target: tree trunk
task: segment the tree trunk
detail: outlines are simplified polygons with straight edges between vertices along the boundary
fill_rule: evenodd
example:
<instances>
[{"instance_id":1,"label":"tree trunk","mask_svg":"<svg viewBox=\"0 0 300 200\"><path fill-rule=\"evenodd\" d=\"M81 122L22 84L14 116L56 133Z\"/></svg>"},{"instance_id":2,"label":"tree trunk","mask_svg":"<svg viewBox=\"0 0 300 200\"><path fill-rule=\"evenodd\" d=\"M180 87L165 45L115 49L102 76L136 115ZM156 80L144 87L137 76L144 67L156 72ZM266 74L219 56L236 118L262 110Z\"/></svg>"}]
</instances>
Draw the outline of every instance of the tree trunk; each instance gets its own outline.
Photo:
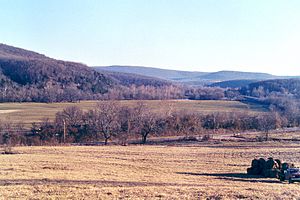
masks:
<instances>
[{"instance_id":1,"label":"tree trunk","mask_svg":"<svg viewBox=\"0 0 300 200\"><path fill-rule=\"evenodd\" d=\"M266 131L265 138L266 141L270 140L269 139L269 131Z\"/></svg>"},{"instance_id":2,"label":"tree trunk","mask_svg":"<svg viewBox=\"0 0 300 200\"><path fill-rule=\"evenodd\" d=\"M146 144L147 140L147 136L148 134L144 135L142 135L142 144Z\"/></svg>"},{"instance_id":3,"label":"tree trunk","mask_svg":"<svg viewBox=\"0 0 300 200\"><path fill-rule=\"evenodd\" d=\"M105 145L109 144L108 143L108 138L105 138Z\"/></svg>"}]
</instances>

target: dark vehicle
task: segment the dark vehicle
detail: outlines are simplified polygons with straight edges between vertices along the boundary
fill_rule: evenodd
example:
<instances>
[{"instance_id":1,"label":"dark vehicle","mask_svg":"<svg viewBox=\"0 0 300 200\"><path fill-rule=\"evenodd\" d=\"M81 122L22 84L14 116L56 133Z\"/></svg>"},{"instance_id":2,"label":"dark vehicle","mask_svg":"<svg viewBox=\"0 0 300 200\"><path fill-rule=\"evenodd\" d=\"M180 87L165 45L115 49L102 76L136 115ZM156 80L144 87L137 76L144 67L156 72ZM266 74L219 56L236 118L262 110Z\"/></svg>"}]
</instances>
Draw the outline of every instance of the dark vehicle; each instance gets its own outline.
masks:
<instances>
[{"instance_id":1,"label":"dark vehicle","mask_svg":"<svg viewBox=\"0 0 300 200\"><path fill-rule=\"evenodd\" d=\"M285 170L284 169L283 173L280 174L280 180L283 181L288 180L290 184L291 183L296 182L300 182L300 169L298 168L289 168Z\"/></svg>"}]
</instances>

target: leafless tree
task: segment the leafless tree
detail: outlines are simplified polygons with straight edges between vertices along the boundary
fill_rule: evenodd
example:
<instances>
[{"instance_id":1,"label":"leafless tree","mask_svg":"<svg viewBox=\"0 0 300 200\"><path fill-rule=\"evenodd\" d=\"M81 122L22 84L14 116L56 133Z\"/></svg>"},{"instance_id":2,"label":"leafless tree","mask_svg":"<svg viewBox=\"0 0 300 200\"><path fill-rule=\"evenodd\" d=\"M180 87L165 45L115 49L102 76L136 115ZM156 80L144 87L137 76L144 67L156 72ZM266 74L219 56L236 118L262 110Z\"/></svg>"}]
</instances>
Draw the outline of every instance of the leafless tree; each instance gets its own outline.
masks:
<instances>
[{"instance_id":1,"label":"leafless tree","mask_svg":"<svg viewBox=\"0 0 300 200\"><path fill-rule=\"evenodd\" d=\"M263 115L259 115L258 118L258 123L259 130L263 131L265 134L265 140L268 141L269 139L269 134L270 130L272 130L281 127L281 120L278 115L278 113L274 112L272 113L268 113Z\"/></svg>"},{"instance_id":2,"label":"leafless tree","mask_svg":"<svg viewBox=\"0 0 300 200\"><path fill-rule=\"evenodd\" d=\"M98 132L103 136L105 141L105 145L109 144L108 143L108 140L112 138L111 137L119 132L121 124L120 125L119 116L119 110L120 112L119 106L116 101L102 101L97 104L95 111L96 127Z\"/></svg>"},{"instance_id":3,"label":"leafless tree","mask_svg":"<svg viewBox=\"0 0 300 200\"><path fill-rule=\"evenodd\" d=\"M152 134L157 132L158 129L157 124L157 116L154 114L150 112L149 113L145 113L142 117L140 123L140 132L139 132L142 138L142 142L144 145L147 141L148 136L152 133Z\"/></svg>"},{"instance_id":4,"label":"leafless tree","mask_svg":"<svg viewBox=\"0 0 300 200\"><path fill-rule=\"evenodd\" d=\"M71 106L66 108L61 112L59 112L56 114L55 123L58 129L60 134L64 141L65 143L65 139L69 139L66 137L70 136L78 139L78 129L83 123L83 112L79 107L75 106Z\"/></svg>"}]
</instances>

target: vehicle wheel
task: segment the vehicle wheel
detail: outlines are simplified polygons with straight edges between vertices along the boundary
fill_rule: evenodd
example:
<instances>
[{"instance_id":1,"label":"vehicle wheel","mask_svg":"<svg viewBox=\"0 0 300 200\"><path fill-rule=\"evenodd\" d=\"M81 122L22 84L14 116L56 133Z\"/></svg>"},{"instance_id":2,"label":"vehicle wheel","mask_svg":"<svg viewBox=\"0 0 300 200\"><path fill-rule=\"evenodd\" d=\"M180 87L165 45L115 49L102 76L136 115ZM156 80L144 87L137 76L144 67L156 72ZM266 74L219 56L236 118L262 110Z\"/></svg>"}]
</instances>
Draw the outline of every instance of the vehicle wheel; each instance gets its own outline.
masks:
<instances>
[{"instance_id":1,"label":"vehicle wheel","mask_svg":"<svg viewBox=\"0 0 300 200\"><path fill-rule=\"evenodd\" d=\"M291 178L289 178L289 184L293 183L293 182Z\"/></svg>"}]
</instances>

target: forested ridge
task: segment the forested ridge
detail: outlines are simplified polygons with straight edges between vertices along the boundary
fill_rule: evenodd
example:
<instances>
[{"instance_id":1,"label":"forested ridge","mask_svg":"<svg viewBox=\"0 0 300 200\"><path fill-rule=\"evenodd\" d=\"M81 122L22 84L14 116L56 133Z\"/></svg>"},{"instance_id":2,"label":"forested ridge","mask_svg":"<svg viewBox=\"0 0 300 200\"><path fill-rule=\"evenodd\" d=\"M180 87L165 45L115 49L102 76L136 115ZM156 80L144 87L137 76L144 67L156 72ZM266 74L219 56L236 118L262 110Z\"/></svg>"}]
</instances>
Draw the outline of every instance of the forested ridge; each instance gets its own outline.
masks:
<instances>
[{"instance_id":1,"label":"forested ridge","mask_svg":"<svg viewBox=\"0 0 300 200\"><path fill-rule=\"evenodd\" d=\"M24 102L22 101L45 102L68 101L97 98L97 95L108 92L108 90L114 84L112 79L102 74L91 69L85 65L78 63L56 60L37 53L1 44L0 47L0 87L2 91L0 98L1 102L17 101Z\"/></svg>"},{"instance_id":2,"label":"forested ridge","mask_svg":"<svg viewBox=\"0 0 300 200\"><path fill-rule=\"evenodd\" d=\"M103 71L97 71L92 68L80 63L70 62L53 59L41 54L3 44L0 44L0 87L1 91L0 98L0 102L71 102L83 100L133 99L184 99L188 98L195 99L207 99L207 96L214 96L214 90L200 87L195 88L170 81L152 77L134 74L126 73ZM218 95L212 99L217 99L223 96Z\"/></svg>"},{"instance_id":3,"label":"forested ridge","mask_svg":"<svg viewBox=\"0 0 300 200\"><path fill-rule=\"evenodd\" d=\"M261 98L261 97L265 97L273 95L284 95L289 96L295 98L300 98L300 79L284 79L268 80L251 83L241 89L241 93L245 95L253 96Z\"/></svg>"},{"instance_id":4,"label":"forested ridge","mask_svg":"<svg viewBox=\"0 0 300 200\"><path fill-rule=\"evenodd\" d=\"M174 81L131 73L102 70L104 68L93 68L83 64L79 63L57 60L38 53L2 44L0 44L0 102L71 102L83 100L107 100L138 99L136 100L169 99L218 100L218 99L233 100L238 100L243 99L243 96L251 96L272 104L276 101L282 100L287 98L292 99L299 99L300 95L300 79L280 79L260 81L247 80L247 81L242 80L243 87L237 87L241 83L235 84L237 80L231 80L234 82L233 86L220 88L221 84L215 84L209 87L203 86L194 86ZM240 75L244 76L248 73L223 71L218 73L210 73L210 76L220 75L224 76L233 73L235 78ZM172 72L178 75L177 70ZM151 67L148 71L154 70Z\"/></svg>"}]
</instances>

